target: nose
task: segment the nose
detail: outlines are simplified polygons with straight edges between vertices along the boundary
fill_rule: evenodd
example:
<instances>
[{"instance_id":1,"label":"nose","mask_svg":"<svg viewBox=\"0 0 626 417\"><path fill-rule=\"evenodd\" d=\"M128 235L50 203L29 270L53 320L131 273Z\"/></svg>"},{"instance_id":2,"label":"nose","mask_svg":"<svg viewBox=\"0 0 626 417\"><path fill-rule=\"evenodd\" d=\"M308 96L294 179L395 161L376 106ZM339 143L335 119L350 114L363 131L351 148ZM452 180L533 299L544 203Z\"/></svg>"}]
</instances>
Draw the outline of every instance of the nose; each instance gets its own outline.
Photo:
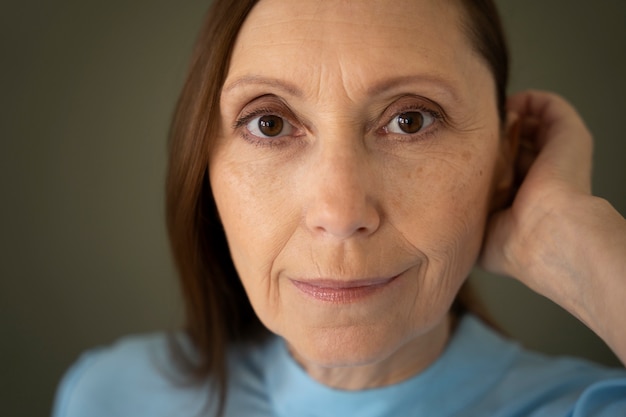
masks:
<instances>
[{"instance_id":1,"label":"nose","mask_svg":"<svg viewBox=\"0 0 626 417\"><path fill-rule=\"evenodd\" d=\"M366 150L360 148L352 143L340 143L323 146L311 162L311 167L307 174L309 178L305 183L307 187L306 192L305 220L307 228L314 234L344 240L349 238L369 236L380 227L381 215L377 202L375 179L375 170L369 165Z\"/></svg>"}]
</instances>

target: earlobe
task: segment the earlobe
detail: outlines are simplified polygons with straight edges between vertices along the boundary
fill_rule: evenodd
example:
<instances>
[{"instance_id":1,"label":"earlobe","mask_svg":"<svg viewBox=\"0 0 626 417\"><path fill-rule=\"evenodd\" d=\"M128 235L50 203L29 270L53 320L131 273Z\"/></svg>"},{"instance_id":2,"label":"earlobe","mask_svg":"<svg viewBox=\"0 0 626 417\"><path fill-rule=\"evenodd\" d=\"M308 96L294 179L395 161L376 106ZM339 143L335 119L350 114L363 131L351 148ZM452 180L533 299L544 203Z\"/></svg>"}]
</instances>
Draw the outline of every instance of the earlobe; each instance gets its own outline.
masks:
<instances>
[{"instance_id":1,"label":"earlobe","mask_svg":"<svg viewBox=\"0 0 626 417\"><path fill-rule=\"evenodd\" d=\"M491 210L494 211L504 208L510 204L514 196L515 165L518 152L520 133L520 120L519 115L515 112L508 112L507 119L502 134L499 153L495 171L493 186L493 194Z\"/></svg>"}]
</instances>

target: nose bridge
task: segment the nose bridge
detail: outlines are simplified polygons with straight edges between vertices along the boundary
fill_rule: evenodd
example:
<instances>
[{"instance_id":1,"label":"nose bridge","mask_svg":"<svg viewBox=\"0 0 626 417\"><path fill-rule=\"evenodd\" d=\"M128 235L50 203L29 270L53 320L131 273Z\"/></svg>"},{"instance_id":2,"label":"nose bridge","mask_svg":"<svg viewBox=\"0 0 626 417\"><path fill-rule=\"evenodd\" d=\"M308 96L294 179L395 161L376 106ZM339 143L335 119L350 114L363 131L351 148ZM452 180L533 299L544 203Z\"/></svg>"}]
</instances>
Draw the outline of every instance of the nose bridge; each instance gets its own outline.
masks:
<instances>
[{"instance_id":1,"label":"nose bridge","mask_svg":"<svg viewBox=\"0 0 626 417\"><path fill-rule=\"evenodd\" d=\"M368 191L365 186L367 173L365 157L360 149L352 143L343 142L324 147L320 152L316 163L321 191L319 195L319 202L323 201L328 205L340 205L347 208L358 205L367 199Z\"/></svg>"},{"instance_id":2,"label":"nose bridge","mask_svg":"<svg viewBox=\"0 0 626 417\"><path fill-rule=\"evenodd\" d=\"M307 226L313 232L344 239L357 235L361 236L373 233L379 226L380 218L376 205L376 199L372 168L362 136L353 128L336 126L320 135L315 155L311 162L308 202L305 215Z\"/></svg>"},{"instance_id":3,"label":"nose bridge","mask_svg":"<svg viewBox=\"0 0 626 417\"><path fill-rule=\"evenodd\" d=\"M341 186L345 187L349 185L356 188L352 189L356 192L366 173L363 166L366 158L365 153L360 143L362 139L358 137L352 132L347 132L346 129L338 130L326 135L331 137L326 140L321 140L316 163L319 168L320 175L328 180L332 180L330 185Z\"/></svg>"}]
</instances>

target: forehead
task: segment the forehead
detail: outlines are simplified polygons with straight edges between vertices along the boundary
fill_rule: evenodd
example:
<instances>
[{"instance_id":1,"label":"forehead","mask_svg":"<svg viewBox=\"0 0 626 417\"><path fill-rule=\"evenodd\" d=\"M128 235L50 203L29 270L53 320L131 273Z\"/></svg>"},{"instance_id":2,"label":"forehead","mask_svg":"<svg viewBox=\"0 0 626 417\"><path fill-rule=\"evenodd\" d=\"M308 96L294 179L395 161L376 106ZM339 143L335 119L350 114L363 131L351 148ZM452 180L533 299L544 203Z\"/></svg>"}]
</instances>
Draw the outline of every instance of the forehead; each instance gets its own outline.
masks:
<instances>
[{"instance_id":1,"label":"forehead","mask_svg":"<svg viewBox=\"0 0 626 417\"><path fill-rule=\"evenodd\" d=\"M428 32L430 24L456 18L457 11L452 0L333 0L326 1L314 0L260 0L249 15L246 24L248 30L261 31L270 37L264 39L270 42L296 41L301 40L334 41L339 33L347 40L360 43L369 39L382 38L394 39L396 35L408 29L413 33ZM279 37L287 32L294 37L287 39ZM273 38L271 32L278 28L282 30ZM273 30L266 31L269 27Z\"/></svg>"},{"instance_id":2,"label":"forehead","mask_svg":"<svg viewBox=\"0 0 626 417\"><path fill-rule=\"evenodd\" d=\"M373 83L392 77L405 77L420 75L433 79L445 79L456 91L476 85L476 72L486 72L484 64L474 51L462 29L461 10L453 0L336 0L330 1L308 0L261 0L253 9L241 29L234 48L226 84L239 78L267 77L284 79L313 90L323 88L322 84L337 83L349 91L361 91Z\"/></svg>"}]
</instances>

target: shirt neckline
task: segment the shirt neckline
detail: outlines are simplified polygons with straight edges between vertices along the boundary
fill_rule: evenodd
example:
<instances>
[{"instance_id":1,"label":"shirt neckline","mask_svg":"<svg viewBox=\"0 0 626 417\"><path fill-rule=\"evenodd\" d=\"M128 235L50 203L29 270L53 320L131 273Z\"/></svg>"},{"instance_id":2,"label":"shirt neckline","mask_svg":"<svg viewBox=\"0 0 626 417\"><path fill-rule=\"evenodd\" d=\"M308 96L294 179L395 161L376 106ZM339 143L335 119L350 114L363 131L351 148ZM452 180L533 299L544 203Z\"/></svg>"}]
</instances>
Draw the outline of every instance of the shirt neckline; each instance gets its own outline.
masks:
<instances>
[{"instance_id":1,"label":"shirt neckline","mask_svg":"<svg viewBox=\"0 0 626 417\"><path fill-rule=\"evenodd\" d=\"M435 409L440 416L452 415L486 393L491 385L497 381L511 358L519 349L516 345L505 339L472 315L467 314L461 318L448 344L438 359L420 373L404 381L384 387L357 391L340 390L328 387L310 377L291 356L284 340L280 339L272 348L266 381L269 390L272 394L270 400L278 416L316 416L357 415L361 416L388 415L410 409L417 415L422 412L427 414ZM454 401L449 401L450 395L454 395Z\"/></svg>"}]
</instances>

